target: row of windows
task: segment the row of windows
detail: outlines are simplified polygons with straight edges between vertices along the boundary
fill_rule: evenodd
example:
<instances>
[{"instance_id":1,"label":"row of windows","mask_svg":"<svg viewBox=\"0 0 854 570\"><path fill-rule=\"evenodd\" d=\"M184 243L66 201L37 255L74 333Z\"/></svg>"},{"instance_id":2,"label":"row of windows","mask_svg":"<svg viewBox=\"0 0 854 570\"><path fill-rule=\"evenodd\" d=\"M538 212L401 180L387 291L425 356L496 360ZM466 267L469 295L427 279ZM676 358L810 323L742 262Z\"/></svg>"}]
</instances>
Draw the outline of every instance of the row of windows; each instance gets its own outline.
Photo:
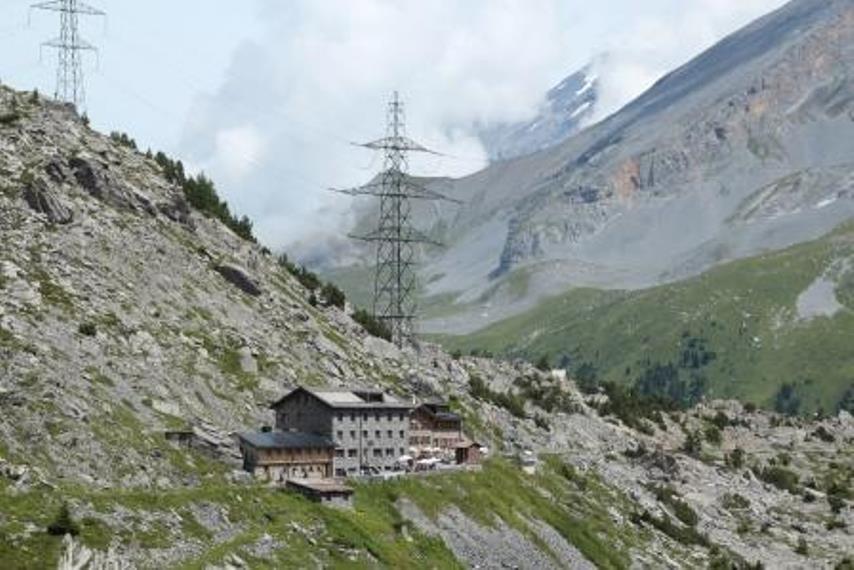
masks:
<instances>
[{"instance_id":1,"label":"row of windows","mask_svg":"<svg viewBox=\"0 0 854 570\"><path fill-rule=\"evenodd\" d=\"M339 441L344 439L344 430L338 430L335 435ZM383 435L382 430L375 430L375 439L382 439ZM391 440L394 436L394 430L386 430L386 437ZM349 435L350 439L356 439L357 430L350 430ZM397 433L399 438L406 438L405 430L401 430ZM369 438L369 430L362 430L362 438Z\"/></svg>"},{"instance_id":2,"label":"row of windows","mask_svg":"<svg viewBox=\"0 0 854 570\"><path fill-rule=\"evenodd\" d=\"M378 458L383 457L383 450L385 457L395 457L395 452L394 448L385 448L385 450L378 448L373 448L372 453L373 457ZM354 448L346 449L346 456L349 458L354 458L358 457L358 450ZM340 448L335 450L335 456L338 458L345 458L345 450ZM402 448L399 448L399 456L404 455L406 449Z\"/></svg>"},{"instance_id":3,"label":"row of windows","mask_svg":"<svg viewBox=\"0 0 854 570\"><path fill-rule=\"evenodd\" d=\"M399 421L404 421L407 415L405 412L401 412L397 413L393 412L388 412L384 413L380 412L375 412L374 415L375 421L381 421L381 419L384 415L387 421L393 421L396 414ZM344 420L346 414L343 412L337 412L337 420L340 422ZM349 415L350 421L356 421L358 413L354 412L350 412ZM362 412L362 420L364 421L368 420L370 414L367 412Z\"/></svg>"}]
</instances>

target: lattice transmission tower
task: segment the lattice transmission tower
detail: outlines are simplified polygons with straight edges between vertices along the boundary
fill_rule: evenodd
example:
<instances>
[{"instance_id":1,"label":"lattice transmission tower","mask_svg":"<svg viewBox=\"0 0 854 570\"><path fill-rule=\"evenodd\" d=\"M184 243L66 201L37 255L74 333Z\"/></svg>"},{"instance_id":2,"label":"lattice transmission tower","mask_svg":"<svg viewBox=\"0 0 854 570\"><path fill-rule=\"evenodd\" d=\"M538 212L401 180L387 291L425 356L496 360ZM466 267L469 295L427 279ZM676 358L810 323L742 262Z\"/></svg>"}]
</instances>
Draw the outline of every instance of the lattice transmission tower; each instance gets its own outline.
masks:
<instances>
[{"instance_id":1,"label":"lattice transmission tower","mask_svg":"<svg viewBox=\"0 0 854 570\"><path fill-rule=\"evenodd\" d=\"M377 227L367 235L350 237L375 244L376 254L373 306L374 316L385 324L391 332L393 342L400 347L414 339L417 311L416 247L420 244L441 245L415 229L412 224L412 200L442 200L460 203L413 181L408 172L408 153L415 152L438 154L407 138L405 131L405 110L398 92L394 93L387 110L387 129L385 137L359 146L385 153L383 169L373 182L357 188L336 191L355 196L374 196L379 198L379 214Z\"/></svg>"},{"instance_id":2,"label":"lattice transmission tower","mask_svg":"<svg viewBox=\"0 0 854 570\"><path fill-rule=\"evenodd\" d=\"M84 78L82 62L82 53L86 51L97 51L97 48L82 38L79 32L78 21L79 15L98 16L106 16L105 12L77 0L54 0L35 3L31 5L32 9L56 12L60 13L60 35L56 38L43 43L43 47L48 47L58 50L58 59L55 98L60 101L72 103L80 110L85 106L85 97Z\"/></svg>"}]
</instances>

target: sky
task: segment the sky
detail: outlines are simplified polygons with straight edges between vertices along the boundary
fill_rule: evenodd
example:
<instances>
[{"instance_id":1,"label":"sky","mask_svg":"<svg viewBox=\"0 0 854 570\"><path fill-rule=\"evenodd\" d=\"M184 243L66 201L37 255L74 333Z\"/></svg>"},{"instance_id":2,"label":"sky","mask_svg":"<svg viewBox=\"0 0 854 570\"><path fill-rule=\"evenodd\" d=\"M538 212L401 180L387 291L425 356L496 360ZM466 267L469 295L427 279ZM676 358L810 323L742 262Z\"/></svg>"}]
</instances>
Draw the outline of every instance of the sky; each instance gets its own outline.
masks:
<instances>
[{"instance_id":1,"label":"sky","mask_svg":"<svg viewBox=\"0 0 854 570\"><path fill-rule=\"evenodd\" d=\"M602 119L647 89L657 79L752 20L784 4L784 0L346 0L150 0L143 2L89 0L89 4L109 12L106 18L82 18L81 33L100 50L85 59L87 112L95 129L126 131L143 146L181 158L192 171L205 171L237 213L249 215L262 242L274 248L345 232L353 211L349 199L327 191L331 187L352 187L368 181L382 165L381 158L351 143L368 141L384 135L386 102L396 89L406 102L408 135L444 155L413 160L413 173L432 176L464 176L486 166L485 153L476 136L475 125L526 120L534 117L547 91L565 77L595 59L602 90L594 118ZM59 34L56 13L30 10L27 0L0 0L0 80L17 88L53 94L56 56L39 44Z\"/></svg>"}]
</instances>

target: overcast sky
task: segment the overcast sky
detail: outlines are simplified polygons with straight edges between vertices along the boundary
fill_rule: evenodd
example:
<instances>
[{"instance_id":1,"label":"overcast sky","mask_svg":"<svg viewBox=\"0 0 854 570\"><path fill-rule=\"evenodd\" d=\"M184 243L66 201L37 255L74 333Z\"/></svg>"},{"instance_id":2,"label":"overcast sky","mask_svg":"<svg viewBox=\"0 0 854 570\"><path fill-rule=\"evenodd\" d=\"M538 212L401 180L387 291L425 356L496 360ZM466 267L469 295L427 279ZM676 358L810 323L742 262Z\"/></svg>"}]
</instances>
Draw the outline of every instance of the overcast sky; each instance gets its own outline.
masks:
<instances>
[{"instance_id":1,"label":"overcast sky","mask_svg":"<svg viewBox=\"0 0 854 570\"><path fill-rule=\"evenodd\" d=\"M327 186L354 186L369 179L381 161L349 143L383 135L385 102L397 88L406 101L409 135L453 157L432 158L413 164L419 174L460 176L483 167L485 154L471 131L474 123L524 120L534 115L547 89L597 56L608 52L607 64L598 69L604 93L596 116L606 116L648 88L656 79L746 23L783 4L783 0L433 0L150 0L143 2L89 0L109 13L108 19L86 18L81 24L84 37L100 47L100 57L86 59L88 112L96 129L127 131L145 147L159 148L185 161L191 168L208 172L236 211L250 215L262 240L275 248L318 232L340 232L347 208L341 197L324 191ZM0 80L21 89L37 88L45 94L53 94L55 55L38 44L58 34L57 14L28 10L29 0L0 0Z\"/></svg>"}]
</instances>

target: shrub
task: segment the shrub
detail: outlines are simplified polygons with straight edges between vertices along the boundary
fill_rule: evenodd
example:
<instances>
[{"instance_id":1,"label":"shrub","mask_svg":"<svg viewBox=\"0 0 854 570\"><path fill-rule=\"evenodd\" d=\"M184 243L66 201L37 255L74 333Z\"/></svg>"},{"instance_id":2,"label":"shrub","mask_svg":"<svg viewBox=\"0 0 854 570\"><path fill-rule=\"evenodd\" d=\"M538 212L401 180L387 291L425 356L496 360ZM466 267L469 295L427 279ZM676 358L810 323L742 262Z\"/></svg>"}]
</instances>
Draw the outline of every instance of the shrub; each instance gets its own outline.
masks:
<instances>
[{"instance_id":1,"label":"shrub","mask_svg":"<svg viewBox=\"0 0 854 570\"><path fill-rule=\"evenodd\" d=\"M462 358L462 354L461 350L457 349L455 349L451 354L452 359L454 360L458 360Z\"/></svg>"},{"instance_id":2,"label":"shrub","mask_svg":"<svg viewBox=\"0 0 854 570\"><path fill-rule=\"evenodd\" d=\"M836 494L827 494L827 501L831 509L834 514L839 514L845 505L845 500L840 496Z\"/></svg>"},{"instance_id":3,"label":"shrub","mask_svg":"<svg viewBox=\"0 0 854 570\"><path fill-rule=\"evenodd\" d=\"M364 328L367 332L373 336L384 339L390 342L392 341L392 332L384 322L362 309L357 309L351 317Z\"/></svg>"},{"instance_id":4,"label":"shrub","mask_svg":"<svg viewBox=\"0 0 854 570\"><path fill-rule=\"evenodd\" d=\"M540 414L535 414L534 421L537 427L546 431L550 431L550 425L546 417Z\"/></svg>"},{"instance_id":5,"label":"shrub","mask_svg":"<svg viewBox=\"0 0 854 570\"><path fill-rule=\"evenodd\" d=\"M682 447L682 451L693 457L698 457L702 449L702 442L698 431L693 431L688 433Z\"/></svg>"},{"instance_id":6,"label":"shrub","mask_svg":"<svg viewBox=\"0 0 854 570\"><path fill-rule=\"evenodd\" d=\"M808 545L806 540L803 536L799 537L797 547L795 548L795 552L800 555L804 556L808 556Z\"/></svg>"},{"instance_id":7,"label":"shrub","mask_svg":"<svg viewBox=\"0 0 854 570\"><path fill-rule=\"evenodd\" d=\"M126 133L114 131L110 133L110 138L115 142L130 149L135 150L138 148L135 140L127 135Z\"/></svg>"},{"instance_id":8,"label":"shrub","mask_svg":"<svg viewBox=\"0 0 854 570\"><path fill-rule=\"evenodd\" d=\"M675 516L683 523L688 526L696 526L698 522L698 516L694 510L682 499L677 494L675 490L669 487L664 486L660 486L653 489L656 496L657 500L667 505L672 509Z\"/></svg>"},{"instance_id":9,"label":"shrub","mask_svg":"<svg viewBox=\"0 0 854 570\"><path fill-rule=\"evenodd\" d=\"M801 404L801 400L794 385L790 383L784 383L779 389L775 397L775 410L779 413L791 416L797 415L800 409Z\"/></svg>"},{"instance_id":10,"label":"shrub","mask_svg":"<svg viewBox=\"0 0 854 570\"><path fill-rule=\"evenodd\" d=\"M598 409L601 415L612 415L618 418L627 426L640 430L649 429L644 423L643 419L649 419L655 421L660 417L659 411L673 411L677 405L674 401L657 396L644 395L635 388L628 389L623 386L610 382L606 382L602 386L609 400Z\"/></svg>"},{"instance_id":11,"label":"shrub","mask_svg":"<svg viewBox=\"0 0 854 570\"><path fill-rule=\"evenodd\" d=\"M537 369L543 372L547 372L551 370L551 367L549 362L549 358L547 354L543 354L536 363L535 366Z\"/></svg>"},{"instance_id":12,"label":"shrub","mask_svg":"<svg viewBox=\"0 0 854 570\"><path fill-rule=\"evenodd\" d=\"M731 425L731 421L729 417L723 411L718 411L715 415L710 421L715 426L720 430L724 430L727 426Z\"/></svg>"},{"instance_id":13,"label":"shrub","mask_svg":"<svg viewBox=\"0 0 854 570\"><path fill-rule=\"evenodd\" d=\"M744 458L745 454L743 448L737 447L730 453L726 455L725 460L726 465L735 469L741 469L744 465Z\"/></svg>"},{"instance_id":14,"label":"shrub","mask_svg":"<svg viewBox=\"0 0 854 570\"><path fill-rule=\"evenodd\" d=\"M832 531L838 529L843 529L848 528L846 524L843 520L839 519L830 519L825 523L825 527L828 531Z\"/></svg>"},{"instance_id":15,"label":"shrub","mask_svg":"<svg viewBox=\"0 0 854 570\"><path fill-rule=\"evenodd\" d=\"M827 443L831 443L835 441L835 437L824 427L826 426L820 425L812 434L822 441Z\"/></svg>"},{"instance_id":16,"label":"shrub","mask_svg":"<svg viewBox=\"0 0 854 570\"><path fill-rule=\"evenodd\" d=\"M78 333L85 336L91 337L95 337L97 334L97 328L95 324L90 322L81 323L78 328Z\"/></svg>"},{"instance_id":17,"label":"shrub","mask_svg":"<svg viewBox=\"0 0 854 570\"><path fill-rule=\"evenodd\" d=\"M743 510L750 507L750 501L743 496L737 493L726 493L722 499L722 506L728 510Z\"/></svg>"},{"instance_id":18,"label":"shrub","mask_svg":"<svg viewBox=\"0 0 854 570\"><path fill-rule=\"evenodd\" d=\"M751 414L756 412L757 408L756 404L752 402L748 402L744 403L743 408L746 413Z\"/></svg>"},{"instance_id":19,"label":"shrub","mask_svg":"<svg viewBox=\"0 0 854 570\"><path fill-rule=\"evenodd\" d=\"M597 393L599 388L598 371L594 365L588 362L584 362L575 370L575 376L579 390L583 393L588 394L592 394Z\"/></svg>"},{"instance_id":20,"label":"shrub","mask_svg":"<svg viewBox=\"0 0 854 570\"><path fill-rule=\"evenodd\" d=\"M761 470L756 475L762 480L782 490L788 491L792 494L797 494L799 479L795 473L781 466L773 465Z\"/></svg>"},{"instance_id":21,"label":"shrub","mask_svg":"<svg viewBox=\"0 0 854 570\"><path fill-rule=\"evenodd\" d=\"M697 545L706 546L709 544L708 539L697 531L695 527L690 526L686 527L681 527L674 524L668 516L658 518L652 515L647 511L643 511L640 515L636 514L632 515L631 519L635 524L646 523L652 526L675 540L687 545Z\"/></svg>"},{"instance_id":22,"label":"shrub","mask_svg":"<svg viewBox=\"0 0 854 570\"><path fill-rule=\"evenodd\" d=\"M79 534L79 527L73 519L67 504L63 503L54 521L49 524L47 528L48 534L55 536L62 536L69 534L75 536Z\"/></svg>"},{"instance_id":23,"label":"shrub","mask_svg":"<svg viewBox=\"0 0 854 570\"><path fill-rule=\"evenodd\" d=\"M722 437L721 430L715 425L710 425L706 427L704 434L706 441L713 445L720 445L722 442Z\"/></svg>"},{"instance_id":24,"label":"shrub","mask_svg":"<svg viewBox=\"0 0 854 570\"><path fill-rule=\"evenodd\" d=\"M342 290L331 283L326 283L322 288L321 293L327 305L337 307L340 309L344 309L346 302L346 297Z\"/></svg>"}]
</instances>

